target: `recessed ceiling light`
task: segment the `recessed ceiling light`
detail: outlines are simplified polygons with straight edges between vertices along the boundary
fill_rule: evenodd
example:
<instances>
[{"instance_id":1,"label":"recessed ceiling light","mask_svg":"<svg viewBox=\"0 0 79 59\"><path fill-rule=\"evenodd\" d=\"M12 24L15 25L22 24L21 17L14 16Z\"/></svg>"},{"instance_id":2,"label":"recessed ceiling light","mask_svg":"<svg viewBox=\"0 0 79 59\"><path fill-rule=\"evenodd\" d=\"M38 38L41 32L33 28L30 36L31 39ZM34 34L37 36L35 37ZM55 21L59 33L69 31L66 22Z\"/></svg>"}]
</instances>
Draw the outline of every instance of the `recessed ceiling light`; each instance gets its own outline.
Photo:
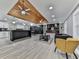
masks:
<instances>
[{"instance_id":1,"label":"recessed ceiling light","mask_svg":"<svg viewBox=\"0 0 79 59\"><path fill-rule=\"evenodd\" d=\"M41 20L40 23L42 22Z\"/></svg>"},{"instance_id":2,"label":"recessed ceiling light","mask_svg":"<svg viewBox=\"0 0 79 59\"><path fill-rule=\"evenodd\" d=\"M50 16L53 18L56 16L54 15Z\"/></svg>"},{"instance_id":3,"label":"recessed ceiling light","mask_svg":"<svg viewBox=\"0 0 79 59\"><path fill-rule=\"evenodd\" d=\"M16 21L12 22L14 24L17 22L14 22Z\"/></svg>"},{"instance_id":4,"label":"recessed ceiling light","mask_svg":"<svg viewBox=\"0 0 79 59\"><path fill-rule=\"evenodd\" d=\"M49 10L52 10L54 8L51 6L50 5Z\"/></svg>"},{"instance_id":5,"label":"recessed ceiling light","mask_svg":"<svg viewBox=\"0 0 79 59\"><path fill-rule=\"evenodd\" d=\"M40 24L43 20L42 18L40 21Z\"/></svg>"}]
</instances>

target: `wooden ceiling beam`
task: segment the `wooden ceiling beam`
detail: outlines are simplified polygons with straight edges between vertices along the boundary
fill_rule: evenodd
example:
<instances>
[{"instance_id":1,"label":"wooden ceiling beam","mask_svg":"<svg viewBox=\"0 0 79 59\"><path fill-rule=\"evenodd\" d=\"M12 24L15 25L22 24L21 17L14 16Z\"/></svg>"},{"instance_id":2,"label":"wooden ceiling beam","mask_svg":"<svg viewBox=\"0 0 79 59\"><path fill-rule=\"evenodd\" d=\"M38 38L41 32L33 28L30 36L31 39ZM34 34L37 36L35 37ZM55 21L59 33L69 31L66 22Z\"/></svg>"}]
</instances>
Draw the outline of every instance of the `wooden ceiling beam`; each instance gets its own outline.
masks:
<instances>
[{"instance_id":1,"label":"wooden ceiling beam","mask_svg":"<svg viewBox=\"0 0 79 59\"><path fill-rule=\"evenodd\" d=\"M48 22L42 15L41 13L40 15L40 12L27 0L18 0L18 1L15 5L8 13L8 15L9 15L22 19L26 21L29 21L35 23L40 23L41 20ZM25 9L29 8L31 10L29 11L27 12L31 15L26 14L28 15L21 15L21 11L18 6L19 5L23 8L27 8Z\"/></svg>"}]
</instances>

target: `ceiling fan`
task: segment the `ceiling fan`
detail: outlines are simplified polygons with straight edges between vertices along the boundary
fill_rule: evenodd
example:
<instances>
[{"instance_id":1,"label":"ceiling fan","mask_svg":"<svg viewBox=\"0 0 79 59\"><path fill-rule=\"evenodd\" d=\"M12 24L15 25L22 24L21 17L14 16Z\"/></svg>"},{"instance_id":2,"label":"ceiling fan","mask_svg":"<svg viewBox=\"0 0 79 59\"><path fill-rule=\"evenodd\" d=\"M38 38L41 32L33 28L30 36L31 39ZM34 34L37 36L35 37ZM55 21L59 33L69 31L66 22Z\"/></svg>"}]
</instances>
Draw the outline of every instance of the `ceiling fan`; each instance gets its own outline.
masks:
<instances>
[{"instance_id":1,"label":"ceiling fan","mask_svg":"<svg viewBox=\"0 0 79 59\"><path fill-rule=\"evenodd\" d=\"M24 0L21 0L19 3L18 7L20 11L20 14L23 15L30 15L29 10L30 12L30 8L26 8L25 4L24 6L25 2Z\"/></svg>"}]
</instances>

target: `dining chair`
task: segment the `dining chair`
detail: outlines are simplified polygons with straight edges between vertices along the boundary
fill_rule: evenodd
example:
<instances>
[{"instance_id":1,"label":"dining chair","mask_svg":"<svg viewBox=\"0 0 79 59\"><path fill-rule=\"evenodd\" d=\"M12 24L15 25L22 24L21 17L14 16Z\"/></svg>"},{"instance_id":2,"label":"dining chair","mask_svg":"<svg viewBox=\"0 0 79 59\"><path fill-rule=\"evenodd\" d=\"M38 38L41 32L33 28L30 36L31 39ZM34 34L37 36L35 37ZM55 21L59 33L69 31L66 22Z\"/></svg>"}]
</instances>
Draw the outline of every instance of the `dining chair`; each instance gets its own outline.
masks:
<instances>
[{"instance_id":1,"label":"dining chair","mask_svg":"<svg viewBox=\"0 0 79 59\"><path fill-rule=\"evenodd\" d=\"M73 54L74 55L76 59L78 59L78 58L75 53L75 49L77 48L79 44L79 40L74 38L67 38L67 40L62 39L58 38L56 40L56 45L55 52L57 48L58 49L62 51L63 53L64 51L66 55L66 59L68 59L68 53Z\"/></svg>"}]
</instances>

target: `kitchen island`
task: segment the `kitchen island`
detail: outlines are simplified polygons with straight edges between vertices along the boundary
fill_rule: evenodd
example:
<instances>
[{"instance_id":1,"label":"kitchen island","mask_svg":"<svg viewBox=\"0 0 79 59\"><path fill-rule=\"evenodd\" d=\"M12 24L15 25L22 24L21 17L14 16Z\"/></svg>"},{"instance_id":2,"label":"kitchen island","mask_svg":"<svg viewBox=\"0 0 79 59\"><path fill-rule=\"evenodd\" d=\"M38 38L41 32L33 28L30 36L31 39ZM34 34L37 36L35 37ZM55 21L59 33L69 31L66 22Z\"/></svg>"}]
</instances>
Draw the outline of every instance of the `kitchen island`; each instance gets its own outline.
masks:
<instances>
[{"instance_id":1,"label":"kitchen island","mask_svg":"<svg viewBox=\"0 0 79 59\"><path fill-rule=\"evenodd\" d=\"M31 37L31 31L29 30L13 30L11 31L10 32L10 40L12 41L23 38L27 37Z\"/></svg>"}]
</instances>

